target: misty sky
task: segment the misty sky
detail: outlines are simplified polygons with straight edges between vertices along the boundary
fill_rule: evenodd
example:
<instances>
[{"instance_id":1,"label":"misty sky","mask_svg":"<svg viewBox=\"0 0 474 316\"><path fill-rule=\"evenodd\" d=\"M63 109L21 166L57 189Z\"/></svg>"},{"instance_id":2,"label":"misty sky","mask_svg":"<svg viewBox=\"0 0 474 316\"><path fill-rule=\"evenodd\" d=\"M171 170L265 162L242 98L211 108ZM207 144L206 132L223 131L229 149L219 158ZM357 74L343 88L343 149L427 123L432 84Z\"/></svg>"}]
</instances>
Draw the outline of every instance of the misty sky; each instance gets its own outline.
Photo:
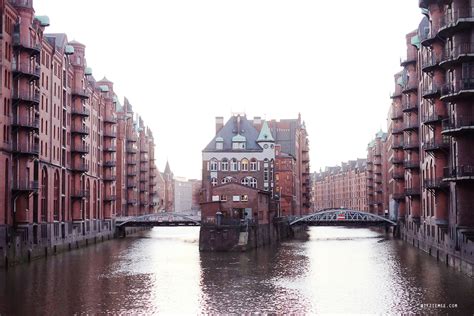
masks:
<instances>
[{"instance_id":1,"label":"misty sky","mask_svg":"<svg viewBox=\"0 0 474 316\"><path fill-rule=\"evenodd\" d=\"M201 178L201 151L214 136L214 116L224 116L226 121L233 112L246 112L248 117L261 116L269 119L296 118L299 111L306 123L310 138L312 171L350 159L366 156L366 146L380 128L386 129L394 73L400 70L400 58L405 55L405 34L415 29L422 17L417 0L344 0L340 1L220 0L137 0L133 1L111 0L33 0L37 15L49 15L52 25L45 32L61 32L86 45L86 58L96 80L105 76L115 84L115 90L121 99L126 95L136 111L141 114L155 135L158 168L162 171L168 158L175 175L190 178Z\"/></svg>"}]
</instances>

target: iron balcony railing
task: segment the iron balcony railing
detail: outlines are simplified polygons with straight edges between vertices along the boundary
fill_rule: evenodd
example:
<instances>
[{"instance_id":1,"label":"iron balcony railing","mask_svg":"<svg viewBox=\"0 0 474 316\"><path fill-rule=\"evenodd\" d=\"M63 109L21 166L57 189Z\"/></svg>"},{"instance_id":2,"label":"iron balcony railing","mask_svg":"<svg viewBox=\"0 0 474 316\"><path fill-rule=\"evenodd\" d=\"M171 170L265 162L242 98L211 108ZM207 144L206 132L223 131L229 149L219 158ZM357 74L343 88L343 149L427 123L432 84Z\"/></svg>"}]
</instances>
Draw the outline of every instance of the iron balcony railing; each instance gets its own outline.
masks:
<instances>
[{"instance_id":1,"label":"iron balcony railing","mask_svg":"<svg viewBox=\"0 0 474 316\"><path fill-rule=\"evenodd\" d=\"M404 162L403 158L400 158L394 157L391 159L391 163L396 165L397 164L403 164Z\"/></svg>"},{"instance_id":2,"label":"iron balcony railing","mask_svg":"<svg viewBox=\"0 0 474 316\"><path fill-rule=\"evenodd\" d=\"M105 146L103 149L104 152L116 152L117 149L116 146Z\"/></svg>"},{"instance_id":3,"label":"iron balcony railing","mask_svg":"<svg viewBox=\"0 0 474 316\"><path fill-rule=\"evenodd\" d=\"M407 131L411 130L415 130L419 128L419 122L417 121L409 121L405 122L404 126L404 130Z\"/></svg>"},{"instance_id":4,"label":"iron balcony railing","mask_svg":"<svg viewBox=\"0 0 474 316\"><path fill-rule=\"evenodd\" d=\"M12 95L12 98L17 101L24 102L30 104L39 104L40 100L40 94L39 92L19 91L14 91Z\"/></svg>"},{"instance_id":5,"label":"iron balcony railing","mask_svg":"<svg viewBox=\"0 0 474 316\"><path fill-rule=\"evenodd\" d=\"M472 43L468 42L463 42L465 43L457 43L454 47L450 48L447 44L444 52L444 57L443 62L446 63L454 61L462 57L471 56L469 55L474 55L474 46Z\"/></svg>"},{"instance_id":6,"label":"iron balcony railing","mask_svg":"<svg viewBox=\"0 0 474 316\"><path fill-rule=\"evenodd\" d=\"M71 167L72 170L78 172L88 172L89 170L89 165L86 163L80 162L82 163L73 163Z\"/></svg>"},{"instance_id":7,"label":"iron balcony railing","mask_svg":"<svg viewBox=\"0 0 474 316\"><path fill-rule=\"evenodd\" d=\"M403 148L405 150L411 150L419 148L419 143L416 141L412 141L408 142L405 142Z\"/></svg>"},{"instance_id":8,"label":"iron balcony railing","mask_svg":"<svg viewBox=\"0 0 474 316\"><path fill-rule=\"evenodd\" d=\"M13 126L22 127L30 129L39 129L39 120L38 118L20 117L15 116L14 118L13 116L12 124Z\"/></svg>"},{"instance_id":9,"label":"iron balcony railing","mask_svg":"<svg viewBox=\"0 0 474 316\"><path fill-rule=\"evenodd\" d=\"M464 8L458 8L454 10L448 10L444 15L440 17L439 23L440 27L439 31L441 32L445 29L456 26L459 22L474 22L474 7L466 7Z\"/></svg>"},{"instance_id":10,"label":"iron balcony railing","mask_svg":"<svg viewBox=\"0 0 474 316\"><path fill-rule=\"evenodd\" d=\"M404 142L399 140L393 140L392 145L392 149L399 149L403 148L404 144Z\"/></svg>"},{"instance_id":11,"label":"iron balcony railing","mask_svg":"<svg viewBox=\"0 0 474 316\"><path fill-rule=\"evenodd\" d=\"M90 110L83 108L75 109L77 108L72 108L71 110L71 114L76 115L88 117L86 116L90 116Z\"/></svg>"},{"instance_id":12,"label":"iron balcony railing","mask_svg":"<svg viewBox=\"0 0 474 316\"><path fill-rule=\"evenodd\" d=\"M89 95L86 89L76 88L77 89L73 89L71 93L73 97L77 97L83 99L88 99L89 97Z\"/></svg>"},{"instance_id":13,"label":"iron balcony railing","mask_svg":"<svg viewBox=\"0 0 474 316\"><path fill-rule=\"evenodd\" d=\"M446 118L446 116L437 114L435 113L430 113L422 116L422 120L423 124L428 125L433 125L441 121Z\"/></svg>"},{"instance_id":14,"label":"iron balcony railing","mask_svg":"<svg viewBox=\"0 0 474 316\"><path fill-rule=\"evenodd\" d=\"M392 196L393 199L396 200L403 200L405 197L405 193L393 193Z\"/></svg>"},{"instance_id":15,"label":"iron balcony railing","mask_svg":"<svg viewBox=\"0 0 474 316\"><path fill-rule=\"evenodd\" d=\"M103 135L104 137L115 138L117 137L117 135L116 131L108 131L106 129L103 133Z\"/></svg>"},{"instance_id":16,"label":"iron balcony railing","mask_svg":"<svg viewBox=\"0 0 474 316\"><path fill-rule=\"evenodd\" d=\"M12 63L12 69L13 73L22 74L35 79L39 79L41 73L41 69L40 66L36 65L32 65L29 63Z\"/></svg>"},{"instance_id":17,"label":"iron balcony railing","mask_svg":"<svg viewBox=\"0 0 474 316\"><path fill-rule=\"evenodd\" d=\"M24 191L28 192L31 191L37 191L39 188L39 182L37 181L30 181L22 179L21 179L13 182L13 184L12 189L15 191Z\"/></svg>"},{"instance_id":18,"label":"iron balcony railing","mask_svg":"<svg viewBox=\"0 0 474 316\"><path fill-rule=\"evenodd\" d=\"M423 185L425 189L439 189L444 187L448 185L447 184L444 180L443 178L437 178L435 179L426 179L423 181Z\"/></svg>"},{"instance_id":19,"label":"iron balcony railing","mask_svg":"<svg viewBox=\"0 0 474 316\"><path fill-rule=\"evenodd\" d=\"M459 165L461 166L451 167L445 167L443 170L443 175L445 179L452 179L467 178L474 179L474 165Z\"/></svg>"},{"instance_id":20,"label":"iron balcony railing","mask_svg":"<svg viewBox=\"0 0 474 316\"><path fill-rule=\"evenodd\" d=\"M15 153L23 154L38 155L39 153L39 146L38 144L18 143L14 143L12 146L12 151Z\"/></svg>"},{"instance_id":21,"label":"iron balcony railing","mask_svg":"<svg viewBox=\"0 0 474 316\"><path fill-rule=\"evenodd\" d=\"M418 109L418 105L417 103L413 103L407 102L402 104L402 110L403 112L407 112L416 111Z\"/></svg>"},{"instance_id":22,"label":"iron balcony railing","mask_svg":"<svg viewBox=\"0 0 474 316\"><path fill-rule=\"evenodd\" d=\"M135 165L137 164L137 160L135 159L129 159L131 158L127 159L127 164L130 165Z\"/></svg>"},{"instance_id":23,"label":"iron balcony railing","mask_svg":"<svg viewBox=\"0 0 474 316\"><path fill-rule=\"evenodd\" d=\"M30 40L26 41L22 41L22 37L21 37L19 32L15 31L13 34L12 39L14 49L22 50L26 51L32 55L39 55L41 51L41 45L36 43L31 43L31 41Z\"/></svg>"},{"instance_id":24,"label":"iron balcony railing","mask_svg":"<svg viewBox=\"0 0 474 316\"><path fill-rule=\"evenodd\" d=\"M402 89L402 93L404 94L408 94L409 93L417 90L418 88L418 83L416 82L411 82L413 83L408 82Z\"/></svg>"},{"instance_id":25,"label":"iron balcony railing","mask_svg":"<svg viewBox=\"0 0 474 316\"><path fill-rule=\"evenodd\" d=\"M108 202L115 201L116 199L116 195L106 194L104 197L104 201Z\"/></svg>"},{"instance_id":26,"label":"iron balcony railing","mask_svg":"<svg viewBox=\"0 0 474 316\"><path fill-rule=\"evenodd\" d=\"M404 163L404 167L407 169L414 169L419 168L420 164L419 161L413 160L409 159L411 160L405 160Z\"/></svg>"},{"instance_id":27,"label":"iron balcony railing","mask_svg":"<svg viewBox=\"0 0 474 316\"><path fill-rule=\"evenodd\" d=\"M448 149L449 147L449 139L444 138L441 140L437 140L433 139L423 144L423 150L427 151L427 152L431 151L435 151L443 149Z\"/></svg>"},{"instance_id":28,"label":"iron balcony railing","mask_svg":"<svg viewBox=\"0 0 474 316\"><path fill-rule=\"evenodd\" d=\"M442 121L442 131L443 133L447 133L460 132L464 130L473 130L474 128L474 116L471 116L459 115L454 118L447 119Z\"/></svg>"},{"instance_id":29,"label":"iron balcony railing","mask_svg":"<svg viewBox=\"0 0 474 316\"><path fill-rule=\"evenodd\" d=\"M458 80L451 82L447 83L443 88L441 92L441 97L444 98L457 94L463 93L466 92L474 93L474 78L463 78L465 79Z\"/></svg>"},{"instance_id":30,"label":"iron balcony railing","mask_svg":"<svg viewBox=\"0 0 474 316\"><path fill-rule=\"evenodd\" d=\"M408 196L413 196L420 195L420 189L418 188L406 188L405 191L405 195Z\"/></svg>"},{"instance_id":31,"label":"iron balcony railing","mask_svg":"<svg viewBox=\"0 0 474 316\"><path fill-rule=\"evenodd\" d=\"M85 144L73 144L75 145L71 146L71 151L83 154L88 153L90 152L90 148L89 145Z\"/></svg>"},{"instance_id":32,"label":"iron balcony railing","mask_svg":"<svg viewBox=\"0 0 474 316\"><path fill-rule=\"evenodd\" d=\"M392 178L395 179L404 179L404 172L397 171L393 171L392 174Z\"/></svg>"},{"instance_id":33,"label":"iron balcony railing","mask_svg":"<svg viewBox=\"0 0 474 316\"><path fill-rule=\"evenodd\" d=\"M137 153L138 149L137 146L132 145L128 145L127 147L126 145L126 151L129 153Z\"/></svg>"},{"instance_id":34,"label":"iron balcony railing","mask_svg":"<svg viewBox=\"0 0 474 316\"><path fill-rule=\"evenodd\" d=\"M117 122L117 117L112 115L105 115L104 118L104 122L107 123L116 124Z\"/></svg>"},{"instance_id":35,"label":"iron balcony railing","mask_svg":"<svg viewBox=\"0 0 474 316\"><path fill-rule=\"evenodd\" d=\"M116 175L104 175L103 177L103 181L116 181Z\"/></svg>"},{"instance_id":36,"label":"iron balcony railing","mask_svg":"<svg viewBox=\"0 0 474 316\"><path fill-rule=\"evenodd\" d=\"M403 115L402 111L398 110L397 111L394 107L394 109L392 109L391 114L391 120L395 120L404 118L403 117Z\"/></svg>"},{"instance_id":37,"label":"iron balcony railing","mask_svg":"<svg viewBox=\"0 0 474 316\"><path fill-rule=\"evenodd\" d=\"M108 168L113 167L117 166L116 165L116 161L114 160L107 160L109 161L104 161L103 166Z\"/></svg>"},{"instance_id":38,"label":"iron balcony railing","mask_svg":"<svg viewBox=\"0 0 474 316\"><path fill-rule=\"evenodd\" d=\"M78 125L72 125L71 128L71 132L74 133L79 134L88 135L90 131L89 127L85 126L80 126L82 125L76 126Z\"/></svg>"},{"instance_id":39,"label":"iron balcony railing","mask_svg":"<svg viewBox=\"0 0 474 316\"><path fill-rule=\"evenodd\" d=\"M436 56L438 55L433 55L429 56L425 56L422 60L422 71L427 72L429 72L436 68L443 59L444 56L442 55Z\"/></svg>"},{"instance_id":40,"label":"iron balcony railing","mask_svg":"<svg viewBox=\"0 0 474 316\"><path fill-rule=\"evenodd\" d=\"M423 87L423 91L422 94L423 98L428 99L434 98L434 97L438 96L441 91L441 86L437 84L433 83L433 84Z\"/></svg>"}]
</instances>

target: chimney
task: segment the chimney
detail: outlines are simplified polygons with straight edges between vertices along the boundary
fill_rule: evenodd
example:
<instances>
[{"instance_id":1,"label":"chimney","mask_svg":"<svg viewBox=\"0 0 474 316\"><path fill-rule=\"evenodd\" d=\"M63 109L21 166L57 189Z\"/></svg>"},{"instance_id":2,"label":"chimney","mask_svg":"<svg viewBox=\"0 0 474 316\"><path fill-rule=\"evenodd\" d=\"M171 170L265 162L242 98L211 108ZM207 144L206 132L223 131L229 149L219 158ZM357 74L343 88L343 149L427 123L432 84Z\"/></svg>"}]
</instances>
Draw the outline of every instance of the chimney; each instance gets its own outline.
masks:
<instances>
[{"instance_id":1,"label":"chimney","mask_svg":"<svg viewBox=\"0 0 474 316\"><path fill-rule=\"evenodd\" d=\"M256 129L259 130L261 129L262 122L261 117L255 116L253 120L253 124Z\"/></svg>"},{"instance_id":2,"label":"chimney","mask_svg":"<svg viewBox=\"0 0 474 316\"><path fill-rule=\"evenodd\" d=\"M215 118L216 130L216 134L222 129L224 124L223 117L217 117Z\"/></svg>"}]
</instances>

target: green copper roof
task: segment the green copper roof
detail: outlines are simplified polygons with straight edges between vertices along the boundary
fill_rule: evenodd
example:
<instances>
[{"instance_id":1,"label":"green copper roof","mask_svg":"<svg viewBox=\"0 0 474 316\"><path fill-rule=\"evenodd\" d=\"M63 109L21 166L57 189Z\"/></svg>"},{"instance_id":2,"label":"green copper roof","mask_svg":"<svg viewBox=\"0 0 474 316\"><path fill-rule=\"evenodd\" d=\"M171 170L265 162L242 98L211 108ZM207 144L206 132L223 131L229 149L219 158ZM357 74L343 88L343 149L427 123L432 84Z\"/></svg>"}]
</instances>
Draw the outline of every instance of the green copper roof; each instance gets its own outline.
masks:
<instances>
[{"instance_id":1,"label":"green copper roof","mask_svg":"<svg viewBox=\"0 0 474 316\"><path fill-rule=\"evenodd\" d=\"M85 70L85 75L92 75L92 68L88 67L86 67Z\"/></svg>"},{"instance_id":2,"label":"green copper roof","mask_svg":"<svg viewBox=\"0 0 474 316\"><path fill-rule=\"evenodd\" d=\"M246 141L246 137L242 135L238 134L232 137L232 142L244 142Z\"/></svg>"},{"instance_id":3,"label":"green copper roof","mask_svg":"<svg viewBox=\"0 0 474 316\"><path fill-rule=\"evenodd\" d=\"M270 142L274 142L274 139L272 135L269 127L266 121L264 121L259 135L257 139L257 142L264 141Z\"/></svg>"},{"instance_id":4,"label":"green copper roof","mask_svg":"<svg viewBox=\"0 0 474 316\"><path fill-rule=\"evenodd\" d=\"M216 137L215 141L218 142L222 142L225 140L221 137Z\"/></svg>"},{"instance_id":5,"label":"green copper roof","mask_svg":"<svg viewBox=\"0 0 474 316\"><path fill-rule=\"evenodd\" d=\"M45 27L50 25L50 20L48 16L35 16L35 18L39 21L41 26Z\"/></svg>"},{"instance_id":6,"label":"green copper roof","mask_svg":"<svg viewBox=\"0 0 474 316\"><path fill-rule=\"evenodd\" d=\"M75 51L73 46L69 45L66 45L65 48L65 54L68 55L74 54Z\"/></svg>"},{"instance_id":7,"label":"green copper roof","mask_svg":"<svg viewBox=\"0 0 474 316\"><path fill-rule=\"evenodd\" d=\"M405 84L403 76L400 76L397 80L397 84L401 86L404 86Z\"/></svg>"},{"instance_id":8,"label":"green copper roof","mask_svg":"<svg viewBox=\"0 0 474 316\"><path fill-rule=\"evenodd\" d=\"M420 47L420 39L418 35L416 35L412 37L411 40L411 44L417 47L418 50Z\"/></svg>"},{"instance_id":9,"label":"green copper roof","mask_svg":"<svg viewBox=\"0 0 474 316\"><path fill-rule=\"evenodd\" d=\"M102 91L100 92L107 92L109 91L109 87L106 85L102 85L100 87L99 85L99 89Z\"/></svg>"}]
</instances>

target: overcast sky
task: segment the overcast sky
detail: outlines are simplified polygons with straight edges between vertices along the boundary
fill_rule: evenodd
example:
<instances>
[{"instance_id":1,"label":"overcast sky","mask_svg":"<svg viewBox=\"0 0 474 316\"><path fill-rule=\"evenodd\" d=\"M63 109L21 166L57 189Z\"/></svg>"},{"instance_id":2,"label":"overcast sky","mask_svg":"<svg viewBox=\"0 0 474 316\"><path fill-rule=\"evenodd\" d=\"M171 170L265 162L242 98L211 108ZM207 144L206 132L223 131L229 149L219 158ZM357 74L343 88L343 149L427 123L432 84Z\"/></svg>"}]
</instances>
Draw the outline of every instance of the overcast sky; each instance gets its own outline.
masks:
<instances>
[{"instance_id":1,"label":"overcast sky","mask_svg":"<svg viewBox=\"0 0 474 316\"><path fill-rule=\"evenodd\" d=\"M224 116L226 121L233 112L246 112L248 117L261 116L269 119L296 118L300 111L310 136L312 171L347 160L366 156L366 146L380 128L386 130L386 119L394 86L393 75L400 70L400 59L405 53L405 34L415 29L422 17L416 0L343 0L339 1L273 0L137 0L133 1L111 0L33 0L37 15L49 15L52 24L45 31L66 33L69 40L76 40L86 45L86 57L96 79L101 79L104 75L115 84L115 90L122 100L125 95L155 134L158 168L163 171L167 158L175 175L190 178L201 178L201 151L213 137L215 116Z\"/></svg>"}]
</instances>

